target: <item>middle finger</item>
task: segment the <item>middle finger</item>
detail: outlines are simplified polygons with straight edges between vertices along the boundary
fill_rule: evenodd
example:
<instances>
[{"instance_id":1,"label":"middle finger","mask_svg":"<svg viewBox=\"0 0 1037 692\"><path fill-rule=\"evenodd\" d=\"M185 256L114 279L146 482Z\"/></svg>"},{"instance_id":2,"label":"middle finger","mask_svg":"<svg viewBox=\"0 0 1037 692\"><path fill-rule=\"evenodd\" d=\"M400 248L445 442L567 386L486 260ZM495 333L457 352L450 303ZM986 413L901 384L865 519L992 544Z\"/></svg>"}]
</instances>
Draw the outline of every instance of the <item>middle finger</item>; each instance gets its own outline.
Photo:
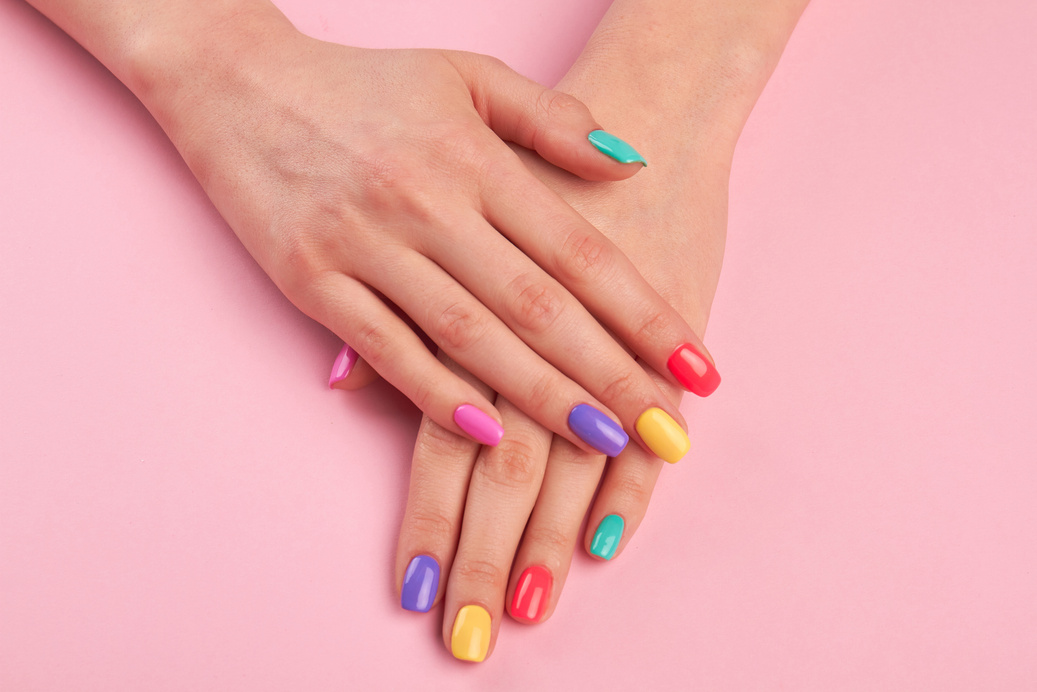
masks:
<instances>
[{"instance_id":1,"label":"middle finger","mask_svg":"<svg viewBox=\"0 0 1037 692\"><path fill-rule=\"evenodd\" d=\"M483 447L472 471L457 550L446 589L443 637L456 658L477 662L484 660L492 648L503 612L504 598L515 553L540 489L552 437L550 432L534 422L505 400L498 398L498 406L509 432L498 447Z\"/></svg>"}]
</instances>

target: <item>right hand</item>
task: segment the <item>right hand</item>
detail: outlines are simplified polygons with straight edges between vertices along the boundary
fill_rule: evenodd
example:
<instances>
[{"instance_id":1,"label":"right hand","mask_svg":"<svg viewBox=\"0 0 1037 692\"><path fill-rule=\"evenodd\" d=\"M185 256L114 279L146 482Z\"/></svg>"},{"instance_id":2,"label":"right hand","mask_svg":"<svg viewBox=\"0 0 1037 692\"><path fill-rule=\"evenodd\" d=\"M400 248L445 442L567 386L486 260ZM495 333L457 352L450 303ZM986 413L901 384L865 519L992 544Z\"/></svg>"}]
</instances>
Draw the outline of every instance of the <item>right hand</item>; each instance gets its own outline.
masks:
<instances>
[{"instance_id":1,"label":"right hand","mask_svg":"<svg viewBox=\"0 0 1037 692\"><path fill-rule=\"evenodd\" d=\"M671 379L666 361L678 346L688 343L705 352L693 330L645 281L624 254L530 173L501 137L537 151L545 159L590 180L618 180L635 174L642 164L616 162L593 148L586 136L598 127L587 108L571 96L544 89L491 58L467 53L424 50L364 50L318 41L268 17L257 29L247 21L202 40L219 45L166 86L151 87L151 106L225 219L286 296L304 312L330 328L441 427L492 443L499 434L500 415L484 394L441 364L392 305L397 307L454 360L538 422L587 451L602 450L602 440L570 429L570 411L584 403L604 413L589 422L626 441L614 418L636 439L635 420L648 409L658 408L686 428L677 408L606 328L650 366ZM454 414L467 403L468 418Z\"/></svg>"}]
</instances>

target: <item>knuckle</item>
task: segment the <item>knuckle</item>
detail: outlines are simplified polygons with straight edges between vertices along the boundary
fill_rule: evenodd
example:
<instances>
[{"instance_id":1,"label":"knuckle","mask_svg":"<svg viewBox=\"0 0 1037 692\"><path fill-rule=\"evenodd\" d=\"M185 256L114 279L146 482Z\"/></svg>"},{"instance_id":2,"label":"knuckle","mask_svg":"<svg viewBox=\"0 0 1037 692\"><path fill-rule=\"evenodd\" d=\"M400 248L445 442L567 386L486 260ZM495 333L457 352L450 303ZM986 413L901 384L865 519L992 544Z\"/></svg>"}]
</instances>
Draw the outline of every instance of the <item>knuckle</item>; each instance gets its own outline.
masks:
<instances>
[{"instance_id":1,"label":"knuckle","mask_svg":"<svg viewBox=\"0 0 1037 692\"><path fill-rule=\"evenodd\" d=\"M366 198L377 198L384 195L389 195L395 198L402 190L406 189L413 176L414 168L404 157L383 152L372 152L364 155L358 155L352 162L351 178Z\"/></svg>"},{"instance_id":2,"label":"knuckle","mask_svg":"<svg viewBox=\"0 0 1037 692\"><path fill-rule=\"evenodd\" d=\"M551 464L561 463L573 468L574 472L583 473L594 472L600 476L606 458L601 453L585 451L563 438L556 438L554 445L561 445L556 454L556 449L552 449Z\"/></svg>"},{"instance_id":3,"label":"knuckle","mask_svg":"<svg viewBox=\"0 0 1037 692\"><path fill-rule=\"evenodd\" d=\"M434 460L438 462L452 462L456 460L464 460L464 464L470 463L470 457L479 445L463 437L427 418L422 426L415 445L415 457Z\"/></svg>"},{"instance_id":4,"label":"knuckle","mask_svg":"<svg viewBox=\"0 0 1037 692\"><path fill-rule=\"evenodd\" d=\"M527 488L535 483L542 468L541 461L545 454L529 442L520 438L513 438L504 441L497 447L491 450L477 462L475 471L479 476L491 484L511 489Z\"/></svg>"},{"instance_id":5,"label":"knuckle","mask_svg":"<svg viewBox=\"0 0 1037 692\"><path fill-rule=\"evenodd\" d=\"M509 289L514 296L511 305L511 317L518 326L534 334L541 334L547 331L558 319L564 309L564 301L557 291L548 282L527 274L522 274L511 282Z\"/></svg>"},{"instance_id":6,"label":"knuckle","mask_svg":"<svg viewBox=\"0 0 1037 692\"><path fill-rule=\"evenodd\" d=\"M431 410L437 398L437 393L442 389L435 378L425 377L418 381L414 386L409 396L411 400L420 411L427 412Z\"/></svg>"},{"instance_id":7,"label":"knuckle","mask_svg":"<svg viewBox=\"0 0 1037 692\"><path fill-rule=\"evenodd\" d=\"M325 251L321 239L307 230L291 226L280 229L277 237L277 246L276 253L278 270L276 280L284 292L289 295L306 294L316 279L326 271L328 263L329 253Z\"/></svg>"},{"instance_id":8,"label":"knuckle","mask_svg":"<svg viewBox=\"0 0 1037 692\"><path fill-rule=\"evenodd\" d=\"M376 151L363 153L351 162L350 178L353 198L358 208L364 212L363 218L368 221L388 212L408 215L420 221L428 221L435 215L437 196L429 183L428 164L412 149L405 152L393 151Z\"/></svg>"},{"instance_id":9,"label":"knuckle","mask_svg":"<svg viewBox=\"0 0 1037 692\"><path fill-rule=\"evenodd\" d=\"M523 540L526 545L535 545L546 550L549 554L558 555L564 555L572 552L576 544L576 536L554 527L544 526L528 526Z\"/></svg>"},{"instance_id":10,"label":"knuckle","mask_svg":"<svg viewBox=\"0 0 1037 692\"><path fill-rule=\"evenodd\" d=\"M470 128L456 123L451 122L437 127L430 132L428 142L432 153L437 161L463 165L469 164L481 158L482 148L473 136Z\"/></svg>"},{"instance_id":11,"label":"knuckle","mask_svg":"<svg viewBox=\"0 0 1037 692\"><path fill-rule=\"evenodd\" d=\"M417 509L407 517L405 530L424 536L437 537L448 537L453 535L455 523L453 519L432 509Z\"/></svg>"},{"instance_id":12,"label":"knuckle","mask_svg":"<svg viewBox=\"0 0 1037 692\"><path fill-rule=\"evenodd\" d=\"M638 391L639 381L638 376L631 372L621 372L610 380L601 391L601 398L605 403L610 402L623 401L633 397L631 396Z\"/></svg>"},{"instance_id":13,"label":"knuckle","mask_svg":"<svg viewBox=\"0 0 1037 692\"><path fill-rule=\"evenodd\" d=\"M449 352L462 352L466 350L479 339L485 328L483 321L470 307L460 302L456 302L448 306L434 318L433 332L437 337L437 342Z\"/></svg>"},{"instance_id":14,"label":"knuckle","mask_svg":"<svg viewBox=\"0 0 1037 692\"><path fill-rule=\"evenodd\" d=\"M493 56L478 54L478 59L482 61L491 71L492 76L499 76L503 71L513 72L512 68L502 59Z\"/></svg>"},{"instance_id":15,"label":"knuckle","mask_svg":"<svg viewBox=\"0 0 1037 692\"><path fill-rule=\"evenodd\" d=\"M390 351L392 339L384 324L377 321L371 321L361 326L354 334L350 335L349 344L376 370L381 371L381 367L390 359Z\"/></svg>"},{"instance_id":16,"label":"knuckle","mask_svg":"<svg viewBox=\"0 0 1037 692\"><path fill-rule=\"evenodd\" d=\"M610 482L609 489L612 500L611 504L619 507L632 508L647 508L652 492L652 486L644 483L641 477L627 474L620 474ZM628 521L633 514L628 510L624 515Z\"/></svg>"},{"instance_id":17,"label":"knuckle","mask_svg":"<svg viewBox=\"0 0 1037 692\"><path fill-rule=\"evenodd\" d=\"M582 229L578 229L571 232L562 245L559 258L559 269L566 279L583 281L598 278L604 275L612 263L612 252L606 240L598 235Z\"/></svg>"},{"instance_id":18,"label":"knuckle","mask_svg":"<svg viewBox=\"0 0 1037 692\"><path fill-rule=\"evenodd\" d=\"M668 315L662 311L657 310L653 310L641 322L635 331L631 342L632 344L647 343L666 343L670 340L663 337L667 334L670 321Z\"/></svg>"},{"instance_id":19,"label":"knuckle","mask_svg":"<svg viewBox=\"0 0 1037 692\"><path fill-rule=\"evenodd\" d=\"M445 174L474 186L479 185L492 177L498 157L491 149L487 140L480 136L479 132L466 123L455 123L451 122L435 128L429 135L426 146L431 163L439 173Z\"/></svg>"},{"instance_id":20,"label":"knuckle","mask_svg":"<svg viewBox=\"0 0 1037 692\"><path fill-rule=\"evenodd\" d=\"M534 416L547 410L552 401L556 401L559 393L559 384L555 377L548 374L543 374L532 380L525 391L525 404L522 409Z\"/></svg>"},{"instance_id":21,"label":"knuckle","mask_svg":"<svg viewBox=\"0 0 1037 692\"><path fill-rule=\"evenodd\" d=\"M583 103L569 94L549 89L541 92L537 99L536 109L541 118L548 119L554 119L563 118L575 113L579 114L587 110Z\"/></svg>"},{"instance_id":22,"label":"knuckle","mask_svg":"<svg viewBox=\"0 0 1037 692\"><path fill-rule=\"evenodd\" d=\"M472 583L502 589L506 582L506 574L501 567L489 561L464 559L454 563L452 569L451 580L457 579L461 582Z\"/></svg>"}]
</instances>

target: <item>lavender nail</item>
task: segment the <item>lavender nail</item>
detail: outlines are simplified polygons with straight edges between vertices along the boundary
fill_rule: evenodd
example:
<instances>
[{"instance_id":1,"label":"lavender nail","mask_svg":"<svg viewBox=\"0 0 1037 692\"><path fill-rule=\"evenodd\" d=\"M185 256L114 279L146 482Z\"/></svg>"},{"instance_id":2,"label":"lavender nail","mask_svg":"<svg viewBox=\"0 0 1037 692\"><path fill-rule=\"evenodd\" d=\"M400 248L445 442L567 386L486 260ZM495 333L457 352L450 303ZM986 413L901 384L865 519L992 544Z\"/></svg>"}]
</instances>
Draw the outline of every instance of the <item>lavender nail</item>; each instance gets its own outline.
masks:
<instances>
[{"instance_id":1,"label":"lavender nail","mask_svg":"<svg viewBox=\"0 0 1037 692\"><path fill-rule=\"evenodd\" d=\"M612 457L617 456L625 447L628 442L629 438L620 425L596 408L587 404L578 404L569 414L568 423L571 430L590 446L602 453Z\"/></svg>"},{"instance_id":2,"label":"lavender nail","mask_svg":"<svg viewBox=\"0 0 1037 692\"><path fill-rule=\"evenodd\" d=\"M401 606L407 610L417 612L428 612L434 603L438 588L440 570L437 560L427 555L420 555L413 558L407 568L404 579L401 594Z\"/></svg>"}]
</instances>

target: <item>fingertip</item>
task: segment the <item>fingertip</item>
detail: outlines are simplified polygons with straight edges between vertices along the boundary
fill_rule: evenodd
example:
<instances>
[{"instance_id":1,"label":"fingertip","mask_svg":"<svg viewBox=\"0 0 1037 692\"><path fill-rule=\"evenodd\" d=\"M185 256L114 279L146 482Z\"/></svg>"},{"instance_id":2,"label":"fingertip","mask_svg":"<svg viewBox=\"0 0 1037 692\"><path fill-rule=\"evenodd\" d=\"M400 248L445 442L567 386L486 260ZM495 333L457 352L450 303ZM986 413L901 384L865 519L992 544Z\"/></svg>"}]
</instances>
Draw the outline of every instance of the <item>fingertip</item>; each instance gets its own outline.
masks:
<instances>
[{"instance_id":1,"label":"fingertip","mask_svg":"<svg viewBox=\"0 0 1037 692\"><path fill-rule=\"evenodd\" d=\"M332 366L329 378L329 388L341 388L339 385L347 380L359 358L359 354L348 344L343 344Z\"/></svg>"},{"instance_id":2,"label":"fingertip","mask_svg":"<svg viewBox=\"0 0 1037 692\"><path fill-rule=\"evenodd\" d=\"M353 391L361 389L369 385L379 378L378 373L363 359L357 357L348 371L336 378L336 371L334 367L329 383L329 388L347 391ZM338 359L335 364L338 365Z\"/></svg>"},{"instance_id":3,"label":"fingertip","mask_svg":"<svg viewBox=\"0 0 1037 692\"><path fill-rule=\"evenodd\" d=\"M690 343L684 343L677 347L667 361L667 367L676 380L687 390L701 397L708 397L720 386L721 378L713 359L704 346L698 347Z\"/></svg>"},{"instance_id":4,"label":"fingertip","mask_svg":"<svg viewBox=\"0 0 1037 692\"><path fill-rule=\"evenodd\" d=\"M629 179L633 177L643 170L648 165L634 162L628 163L618 163L610 166L609 170L613 175L608 180L616 181Z\"/></svg>"},{"instance_id":5,"label":"fingertip","mask_svg":"<svg viewBox=\"0 0 1037 692\"><path fill-rule=\"evenodd\" d=\"M493 447L498 446L504 435L503 425L499 422L500 414L495 417L472 404L462 404L455 409L453 417L459 428L470 437L481 444Z\"/></svg>"},{"instance_id":6,"label":"fingertip","mask_svg":"<svg viewBox=\"0 0 1037 692\"><path fill-rule=\"evenodd\" d=\"M588 546L585 544L588 554L592 557L605 561L611 561L616 555L625 530L625 522L622 516L615 514L609 514L602 518L598 524Z\"/></svg>"},{"instance_id":7,"label":"fingertip","mask_svg":"<svg viewBox=\"0 0 1037 692\"><path fill-rule=\"evenodd\" d=\"M627 164L634 168L634 173L648 165L644 157L631 145L622 139L602 129L598 129L590 132L587 136L588 141L602 154L621 164Z\"/></svg>"},{"instance_id":8,"label":"fingertip","mask_svg":"<svg viewBox=\"0 0 1037 692\"><path fill-rule=\"evenodd\" d=\"M635 160L623 160L609 154L596 144L592 136L601 130L595 130L586 135L586 129L573 128L566 132L558 132L553 137L542 137L538 140L536 150L539 155L554 165L567 171L585 180L593 182L614 182L632 178L647 165L637 153ZM616 156L626 157L625 153ZM626 146L633 152L633 147Z\"/></svg>"},{"instance_id":9,"label":"fingertip","mask_svg":"<svg viewBox=\"0 0 1037 692\"><path fill-rule=\"evenodd\" d=\"M550 571L544 565L531 565L524 570L516 582L512 597L508 602L508 611L512 618L519 622L526 624L538 624L544 621L547 610L553 596L552 591L554 580Z\"/></svg>"}]
</instances>

